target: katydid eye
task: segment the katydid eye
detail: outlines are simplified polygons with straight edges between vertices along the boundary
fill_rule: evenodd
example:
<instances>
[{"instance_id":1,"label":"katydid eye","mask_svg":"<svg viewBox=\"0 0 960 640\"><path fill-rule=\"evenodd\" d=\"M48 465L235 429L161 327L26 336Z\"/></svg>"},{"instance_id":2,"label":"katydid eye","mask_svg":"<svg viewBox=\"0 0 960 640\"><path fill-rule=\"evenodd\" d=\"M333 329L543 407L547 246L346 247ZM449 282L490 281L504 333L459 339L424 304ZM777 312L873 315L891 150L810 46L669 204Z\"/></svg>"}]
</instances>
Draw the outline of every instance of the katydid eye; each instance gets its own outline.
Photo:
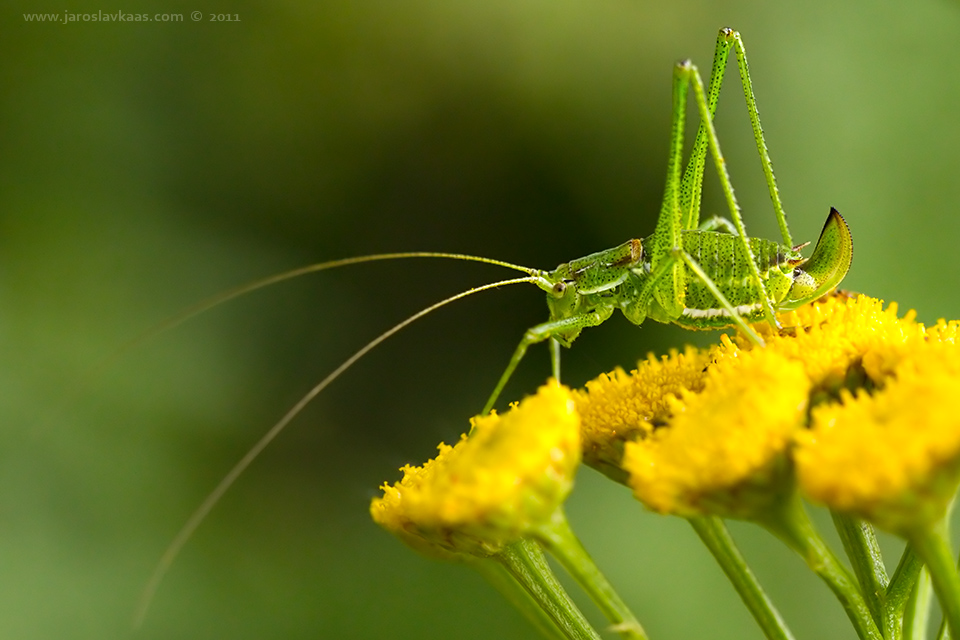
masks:
<instances>
[{"instance_id":1,"label":"katydid eye","mask_svg":"<svg viewBox=\"0 0 960 640\"><path fill-rule=\"evenodd\" d=\"M553 293L558 296L562 295L565 292L567 285L566 283L561 281L554 284L553 287Z\"/></svg>"}]
</instances>

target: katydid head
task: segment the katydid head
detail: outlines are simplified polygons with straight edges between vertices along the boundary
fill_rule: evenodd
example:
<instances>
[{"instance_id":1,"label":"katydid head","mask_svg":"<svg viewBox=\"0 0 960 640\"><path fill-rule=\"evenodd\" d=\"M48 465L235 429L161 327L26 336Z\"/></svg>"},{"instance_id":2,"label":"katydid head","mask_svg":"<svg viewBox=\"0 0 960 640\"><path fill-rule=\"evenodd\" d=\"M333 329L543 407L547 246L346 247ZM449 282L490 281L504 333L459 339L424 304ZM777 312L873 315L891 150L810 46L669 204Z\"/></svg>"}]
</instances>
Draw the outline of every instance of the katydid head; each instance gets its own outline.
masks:
<instances>
[{"instance_id":1,"label":"katydid head","mask_svg":"<svg viewBox=\"0 0 960 640\"><path fill-rule=\"evenodd\" d=\"M597 313L608 316L614 305L621 286L630 276L630 271L642 262L643 256L642 241L632 238L621 245L561 264L552 271L537 271L530 274L535 284L545 292L550 315L549 323L564 323L564 328L553 326L551 336L564 346L570 346L588 323L586 316Z\"/></svg>"},{"instance_id":2,"label":"katydid head","mask_svg":"<svg viewBox=\"0 0 960 640\"><path fill-rule=\"evenodd\" d=\"M813 253L810 258L797 264L794 269L794 282L785 299L780 303L779 308L788 311L797 308L822 296L837 286L845 276L849 269L852 261L852 238L848 225L836 209L832 207Z\"/></svg>"},{"instance_id":3,"label":"katydid head","mask_svg":"<svg viewBox=\"0 0 960 640\"><path fill-rule=\"evenodd\" d=\"M539 272L535 275L542 276L544 283L537 285L557 299L569 295L571 287L578 294L591 294L604 292L616 288L626 280L628 271L643 260L643 246L641 240L631 239L621 245L561 264L551 272Z\"/></svg>"},{"instance_id":4,"label":"katydid head","mask_svg":"<svg viewBox=\"0 0 960 640\"><path fill-rule=\"evenodd\" d=\"M537 282L538 286L548 293L547 300L551 313L551 319L565 318L584 311L583 305L586 298L594 294L608 294L616 289L628 278L630 269L635 267L643 260L643 249L641 240L631 239L621 245L561 264L554 271L537 273L542 280Z\"/></svg>"}]
</instances>

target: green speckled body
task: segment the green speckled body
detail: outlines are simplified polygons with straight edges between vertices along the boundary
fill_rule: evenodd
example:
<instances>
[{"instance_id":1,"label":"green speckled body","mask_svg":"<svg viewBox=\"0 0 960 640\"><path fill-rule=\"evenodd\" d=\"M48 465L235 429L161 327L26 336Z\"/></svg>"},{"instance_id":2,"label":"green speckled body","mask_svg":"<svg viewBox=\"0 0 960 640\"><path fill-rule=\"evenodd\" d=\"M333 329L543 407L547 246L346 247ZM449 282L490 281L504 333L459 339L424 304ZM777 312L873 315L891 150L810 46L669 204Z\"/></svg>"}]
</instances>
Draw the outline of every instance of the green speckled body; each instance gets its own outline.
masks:
<instances>
[{"instance_id":1,"label":"green speckled body","mask_svg":"<svg viewBox=\"0 0 960 640\"><path fill-rule=\"evenodd\" d=\"M812 256L805 260L797 249L766 239L748 238L746 244L739 235L709 230L689 230L680 232L681 247L668 253L664 263L658 266L652 259L658 238L656 234L643 240L631 240L616 247L559 265L554 271L541 272L550 312L550 336L568 347L584 328L605 321L617 308L637 326L649 318L664 323L675 323L688 329L715 329L759 321L765 318L764 303L776 310L790 310L815 299L836 286L849 267L852 254L852 241L848 227L836 210L831 210ZM671 269L680 264L677 293L668 306L660 302L664 282L670 283ZM753 265L745 258L745 247L749 247Z\"/></svg>"},{"instance_id":2,"label":"green speckled body","mask_svg":"<svg viewBox=\"0 0 960 640\"><path fill-rule=\"evenodd\" d=\"M766 295L775 308L785 299L793 283L794 265L803 260L799 253L776 242L758 238L749 238L749 245L763 285L763 290L757 286L739 248L739 237L726 233L694 230L681 232L682 247L703 269L706 274L723 293L741 317L748 322L761 320L764 314L761 302ZM683 311L673 318L652 298L647 317L660 322L673 322L685 327L695 329L717 328L731 326L736 322L701 279L687 277L682 295Z\"/></svg>"}]
</instances>

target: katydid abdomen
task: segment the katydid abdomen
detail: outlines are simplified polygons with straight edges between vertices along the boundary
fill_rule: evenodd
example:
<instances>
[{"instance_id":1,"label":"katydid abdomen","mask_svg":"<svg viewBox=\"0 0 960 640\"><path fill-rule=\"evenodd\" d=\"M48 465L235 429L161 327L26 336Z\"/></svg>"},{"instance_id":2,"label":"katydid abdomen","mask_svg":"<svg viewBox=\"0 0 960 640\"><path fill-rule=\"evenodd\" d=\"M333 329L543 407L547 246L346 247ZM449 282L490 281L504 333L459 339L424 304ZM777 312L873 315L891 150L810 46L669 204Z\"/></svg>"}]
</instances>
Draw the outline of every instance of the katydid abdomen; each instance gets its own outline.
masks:
<instances>
[{"instance_id":1,"label":"katydid abdomen","mask_svg":"<svg viewBox=\"0 0 960 640\"><path fill-rule=\"evenodd\" d=\"M722 232L693 230L683 232L681 236L683 250L693 258L725 296L740 317L750 323L763 319L762 299L767 296L775 308L785 298L793 283L792 272L800 257L799 253L776 242L758 238L749 238L750 249L764 288L759 288L754 282L736 236ZM659 322L672 322L690 329L708 329L730 326L735 323L729 312L717 299L701 279L687 277L682 314L676 317L666 315L655 299L651 299L648 317Z\"/></svg>"}]
</instances>

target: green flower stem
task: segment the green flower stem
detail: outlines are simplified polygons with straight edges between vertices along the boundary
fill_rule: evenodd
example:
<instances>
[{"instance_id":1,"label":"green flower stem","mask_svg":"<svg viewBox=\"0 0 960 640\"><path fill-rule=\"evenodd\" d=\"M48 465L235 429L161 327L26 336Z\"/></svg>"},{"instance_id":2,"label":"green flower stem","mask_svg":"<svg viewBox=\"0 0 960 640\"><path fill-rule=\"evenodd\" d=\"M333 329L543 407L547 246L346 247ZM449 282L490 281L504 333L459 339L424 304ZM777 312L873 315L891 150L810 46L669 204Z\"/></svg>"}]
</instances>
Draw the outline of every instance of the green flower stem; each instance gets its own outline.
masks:
<instances>
[{"instance_id":1,"label":"green flower stem","mask_svg":"<svg viewBox=\"0 0 960 640\"><path fill-rule=\"evenodd\" d=\"M569 597L549 567L537 543L529 539L522 539L507 546L495 557L530 596L532 600L556 626L567 640L600 640L599 636ZM528 615L531 619L543 617L539 614ZM515 599L514 603L523 603Z\"/></svg>"},{"instance_id":2,"label":"green flower stem","mask_svg":"<svg viewBox=\"0 0 960 640\"><path fill-rule=\"evenodd\" d=\"M908 533L907 537L917 554L924 562L930 574L934 590L938 598L951 635L960 638L960 580L947 537L946 521L944 519L932 527L922 527L915 531Z\"/></svg>"},{"instance_id":3,"label":"green flower stem","mask_svg":"<svg viewBox=\"0 0 960 640\"><path fill-rule=\"evenodd\" d=\"M859 590L854 578L835 556L817 532L796 492L792 492L781 501L778 508L757 515L756 520L801 556L811 570L825 582L837 597L862 640L881 640L882 636L872 616L870 608Z\"/></svg>"},{"instance_id":4,"label":"green flower stem","mask_svg":"<svg viewBox=\"0 0 960 640\"><path fill-rule=\"evenodd\" d=\"M873 527L869 523L838 512L831 512L833 521L862 592L875 622L883 631L884 637L888 639L899 637L900 620L899 615L894 619L890 617L885 597L889 580Z\"/></svg>"},{"instance_id":5,"label":"green flower stem","mask_svg":"<svg viewBox=\"0 0 960 640\"><path fill-rule=\"evenodd\" d=\"M689 518L688 520L705 545L713 555L767 638L771 640L794 640L785 622L767 596L735 545L721 518L710 516Z\"/></svg>"},{"instance_id":6,"label":"green flower stem","mask_svg":"<svg viewBox=\"0 0 960 640\"><path fill-rule=\"evenodd\" d=\"M647 640L646 633L636 618L600 571L570 527L562 508L558 508L548 523L538 528L535 534L540 541L581 586L613 625L613 629L627 640Z\"/></svg>"},{"instance_id":7,"label":"green flower stem","mask_svg":"<svg viewBox=\"0 0 960 640\"><path fill-rule=\"evenodd\" d=\"M493 586L540 631L541 635L551 640L566 640L566 636L557 626L554 621L523 586L514 578L512 573L507 570L503 563L491 558L477 558L473 557L466 563L476 570Z\"/></svg>"},{"instance_id":8,"label":"green flower stem","mask_svg":"<svg viewBox=\"0 0 960 640\"><path fill-rule=\"evenodd\" d=\"M912 546L908 544L903 553L896 570L888 585L884 595L885 601L885 613L886 617L898 622L907 638L911 637L907 632L908 627L918 624L925 629L929 606L930 593L929 580L925 591L921 592L918 580L924 563L915 552ZM909 609L912 622L908 624L904 619L905 613ZM900 635L892 635L893 640L897 640ZM917 637L926 638L923 634Z\"/></svg>"},{"instance_id":9,"label":"green flower stem","mask_svg":"<svg viewBox=\"0 0 960 640\"><path fill-rule=\"evenodd\" d=\"M921 569L909 598L906 599L906 604L903 615L903 640L926 640L928 636L927 632L929 624L931 598L933 594L929 573Z\"/></svg>"}]
</instances>

